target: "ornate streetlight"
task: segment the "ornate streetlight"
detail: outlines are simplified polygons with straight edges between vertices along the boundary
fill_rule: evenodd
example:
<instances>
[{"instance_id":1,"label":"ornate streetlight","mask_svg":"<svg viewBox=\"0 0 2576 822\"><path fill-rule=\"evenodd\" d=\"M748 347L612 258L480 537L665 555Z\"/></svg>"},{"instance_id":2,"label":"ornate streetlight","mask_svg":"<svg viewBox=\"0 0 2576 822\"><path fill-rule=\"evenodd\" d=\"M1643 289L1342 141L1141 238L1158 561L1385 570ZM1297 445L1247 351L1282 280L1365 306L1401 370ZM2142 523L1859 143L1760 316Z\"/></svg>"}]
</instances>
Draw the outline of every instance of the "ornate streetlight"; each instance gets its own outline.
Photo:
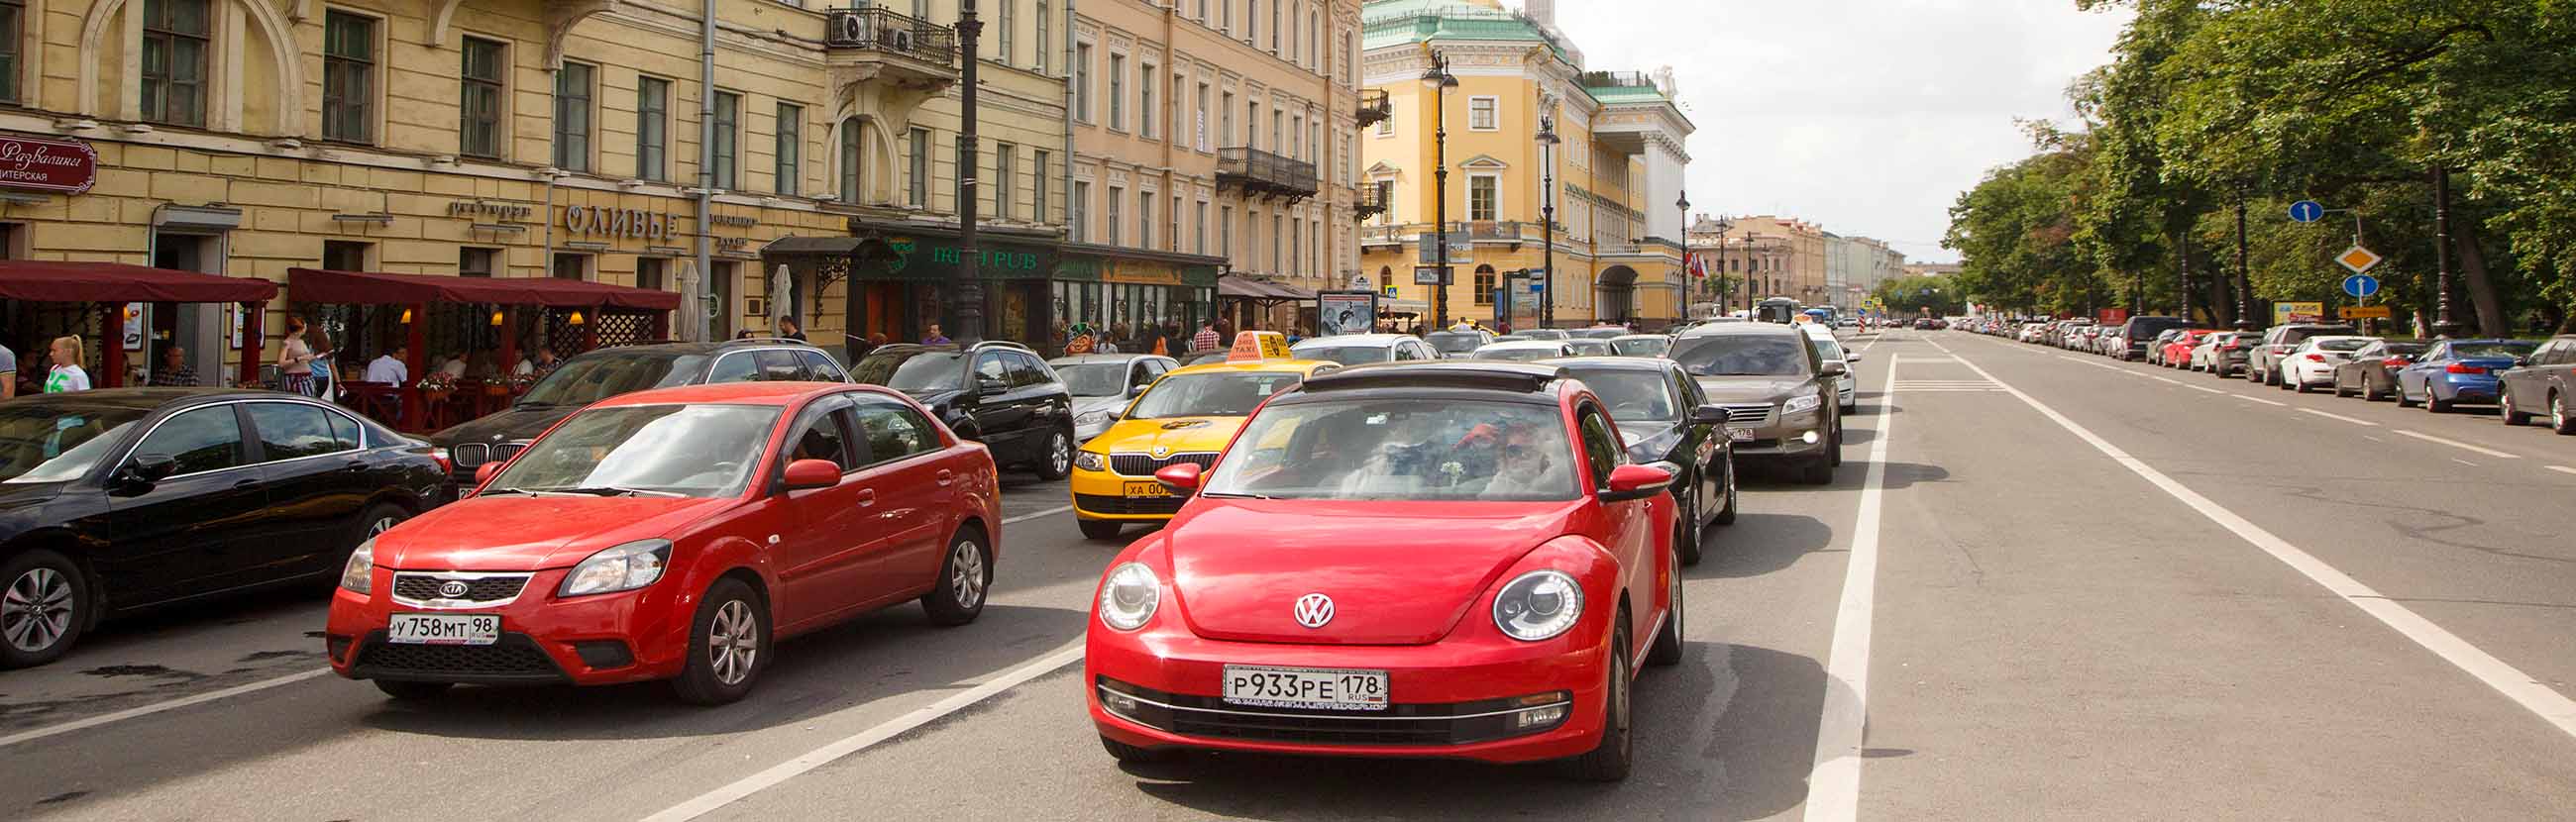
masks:
<instances>
[{"instance_id":1,"label":"ornate streetlight","mask_svg":"<svg viewBox=\"0 0 2576 822\"><path fill-rule=\"evenodd\" d=\"M1553 306L1555 294L1553 287L1553 233L1554 219L1553 148L1562 142L1554 130L1552 117L1542 117L1536 139L1542 151L1541 167L1543 175L1542 204L1544 250L1543 254L1541 311L1540 328L1553 328Z\"/></svg>"},{"instance_id":2,"label":"ornate streetlight","mask_svg":"<svg viewBox=\"0 0 2576 822\"><path fill-rule=\"evenodd\" d=\"M1448 71L1448 64L1444 56L1435 50L1430 53L1430 68L1421 76L1425 86L1435 91L1435 213L1434 240L1437 244L1436 261L1438 281L1435 287L1433 305L1434 315L1433 330L1446 328L1447 289L1450 277L1448 253L1446 211L1446 182L1449 175L1445 158L1445 91L1460 86L1458 79Z\"/></svg>"}]
</instances>

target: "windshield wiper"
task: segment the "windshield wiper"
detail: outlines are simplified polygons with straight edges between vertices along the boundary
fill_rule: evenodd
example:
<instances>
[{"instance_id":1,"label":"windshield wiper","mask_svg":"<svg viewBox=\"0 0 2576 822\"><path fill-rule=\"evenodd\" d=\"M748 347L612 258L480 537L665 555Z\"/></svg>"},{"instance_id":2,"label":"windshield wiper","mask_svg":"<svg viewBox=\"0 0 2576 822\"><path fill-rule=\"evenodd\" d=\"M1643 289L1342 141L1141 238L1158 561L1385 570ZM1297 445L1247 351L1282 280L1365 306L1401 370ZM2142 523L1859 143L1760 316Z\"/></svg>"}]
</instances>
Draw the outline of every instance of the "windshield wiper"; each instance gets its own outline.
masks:
<instances>
[{"instance_id":1,"label":"windshield wiper","mask_svg":"<svg viewBox=\"0 0 2576 822\"><path fill-rule=\"evenodd\" d=\"M1202 492L1200 496L1216 498L1237 499L1272 500L1277 498L1271 496L1258 494L1233 492Z\"/></svg>"},{"instance_id":2,"label":"windshield wiper","mask_svg":"<svg viewBox=\"0 0 2576 822\"><path fill-rule=\"evenodd\" d=\"M498 494L516 494L534 496L538 493L527 489L512 487L496 488L480 492L477 496L488 496Z\"/></svg>"},{"instance_id":3,"label":"windshield wiper","mask_svg":"<svg viewBox=\"0 0 2576 822\"><path fill-rule=\"evenodd\" d=\"M596 487L571 487L538 489L546 493L584 494L605 497L622 496L658 496L679 497L684 495L671 492L616 486L600 486Z\"/></svg>"}]
</instances>

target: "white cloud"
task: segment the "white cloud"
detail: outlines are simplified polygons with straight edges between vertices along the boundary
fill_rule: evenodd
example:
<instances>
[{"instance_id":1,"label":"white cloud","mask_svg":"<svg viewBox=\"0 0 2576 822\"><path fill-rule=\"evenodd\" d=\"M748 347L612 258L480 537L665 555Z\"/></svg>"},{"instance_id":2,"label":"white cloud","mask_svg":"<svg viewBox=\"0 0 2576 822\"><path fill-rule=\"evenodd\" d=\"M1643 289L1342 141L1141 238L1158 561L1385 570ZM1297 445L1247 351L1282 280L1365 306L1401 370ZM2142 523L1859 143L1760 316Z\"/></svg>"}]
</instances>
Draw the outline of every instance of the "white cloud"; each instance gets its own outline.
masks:
<instances>
[{"instance_id":1,"label":"white cloud","mask_svg":"<svg viewBox=\"0 0 2576 822\"><path fill-rule=\"evenodd\" d=\"M1938 246L1953 199L1991 168L2028 155L2031 146L2012 121L2017 118L2072 119L2063 91L2077 75L2104 62L2128 13L2080 13L2069 0L1558 0L1557 23L1587 55L1588 69L1649 71L1666 64L1675 68L1686 113L1696 125L1687 190L1697 213L1782 213L1820 223L1831 231L1885 238L1918 260L1951 261L1956 255Z\"/></svg>"}]
</instances>

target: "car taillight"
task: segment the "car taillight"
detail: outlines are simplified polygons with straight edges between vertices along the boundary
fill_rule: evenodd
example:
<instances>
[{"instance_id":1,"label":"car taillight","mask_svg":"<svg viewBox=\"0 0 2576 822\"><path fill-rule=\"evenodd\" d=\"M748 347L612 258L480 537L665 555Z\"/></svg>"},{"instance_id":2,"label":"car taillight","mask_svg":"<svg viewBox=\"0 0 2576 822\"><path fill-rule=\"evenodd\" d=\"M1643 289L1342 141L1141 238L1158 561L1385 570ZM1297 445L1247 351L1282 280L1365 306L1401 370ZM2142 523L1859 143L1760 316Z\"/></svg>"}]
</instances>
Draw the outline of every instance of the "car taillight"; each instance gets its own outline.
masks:
<instances>
[{"instance_id":1,"label":"car taillight","mask_svg":"<svg viewBox=\"0 0 2576 822\"><path fill-rule=\"evenodd\" d=\"M2410 361L2402 357L2392 357L2384 360L2384 365L2391 367L2402 367L2410 364Z\"/></svg>"},{"instance_id":2,"label":"car taillight","mask_svg":"<svg viewBox=\"0 0 2576 822\"><path fill-rule=\"evenodd\" d=\"M2223 345L2223 350L2230 350L2228 351L2240 350L2245 347L2241 344L2236 342L2230 342Z\"/></svg>"},{"instance_id":3,"label":"car taillight","mask_svg":"<svg viewBox=\"0 0 2576 822\"><path fill-rule=\"evenodd\" d=\"M2488 368L2472 365L2455 363L2446 368L2447 373L2471 375L2482 375L2488 373Z\"/></svg>"},{"instance_id":4,"label":"car taillight","mask_svg":"<svg viewBox=\"0 0 2576 822\"><path fill-rule=\"evenodd\" d=\"M2322 354L2312 353L2305 356L2307 360L2314 362L2324 362L2325 358Z\"/></svg>"}]
</instances>

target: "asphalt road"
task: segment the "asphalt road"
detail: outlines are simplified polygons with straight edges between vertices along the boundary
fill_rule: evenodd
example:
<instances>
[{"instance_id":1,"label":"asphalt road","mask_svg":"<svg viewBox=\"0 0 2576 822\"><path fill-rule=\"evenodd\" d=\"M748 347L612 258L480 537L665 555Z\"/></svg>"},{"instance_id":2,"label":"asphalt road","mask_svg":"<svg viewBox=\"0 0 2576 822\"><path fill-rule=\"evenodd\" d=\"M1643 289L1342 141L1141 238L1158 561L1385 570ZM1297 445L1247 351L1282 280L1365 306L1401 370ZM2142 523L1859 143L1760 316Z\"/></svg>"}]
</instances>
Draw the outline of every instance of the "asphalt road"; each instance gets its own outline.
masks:
<instances>
[{"instance_id":1,"label":"asphalt road","mask_svg":"<svg viewBox=\"0 0 2576 822\"><path fill-rule=\"evenodd\" d=\"M368 685L318 675L322 591L221 604L105 629L55 666L0 674L0 818L61 819L1116 819L2404 818L2531 819L2576 817L2575 551L2563 502L2576 484L2576 438L2504 427L2490 414L2441 415L2265 388L1958 333L1902 331L1859 337L1862 413L1849 419L1847 463L1829 488L1748 475L1740 523L1712 530L1716 554L1688 575L1688 652L1682 666L1650 670L1637 689L1639 770L1621 786L1565 784L1536 768L1227 756L1124 770L1102 753L1083 714L1076 649L1095 577L1114 547L1075 536L1058 483L1010 485L997 592L982 621L938 630L909 606L787 644L751 700L712 710L676 705L661 688L465 690L427 707L391 704Z\"/></svg>"}]
</instances>

